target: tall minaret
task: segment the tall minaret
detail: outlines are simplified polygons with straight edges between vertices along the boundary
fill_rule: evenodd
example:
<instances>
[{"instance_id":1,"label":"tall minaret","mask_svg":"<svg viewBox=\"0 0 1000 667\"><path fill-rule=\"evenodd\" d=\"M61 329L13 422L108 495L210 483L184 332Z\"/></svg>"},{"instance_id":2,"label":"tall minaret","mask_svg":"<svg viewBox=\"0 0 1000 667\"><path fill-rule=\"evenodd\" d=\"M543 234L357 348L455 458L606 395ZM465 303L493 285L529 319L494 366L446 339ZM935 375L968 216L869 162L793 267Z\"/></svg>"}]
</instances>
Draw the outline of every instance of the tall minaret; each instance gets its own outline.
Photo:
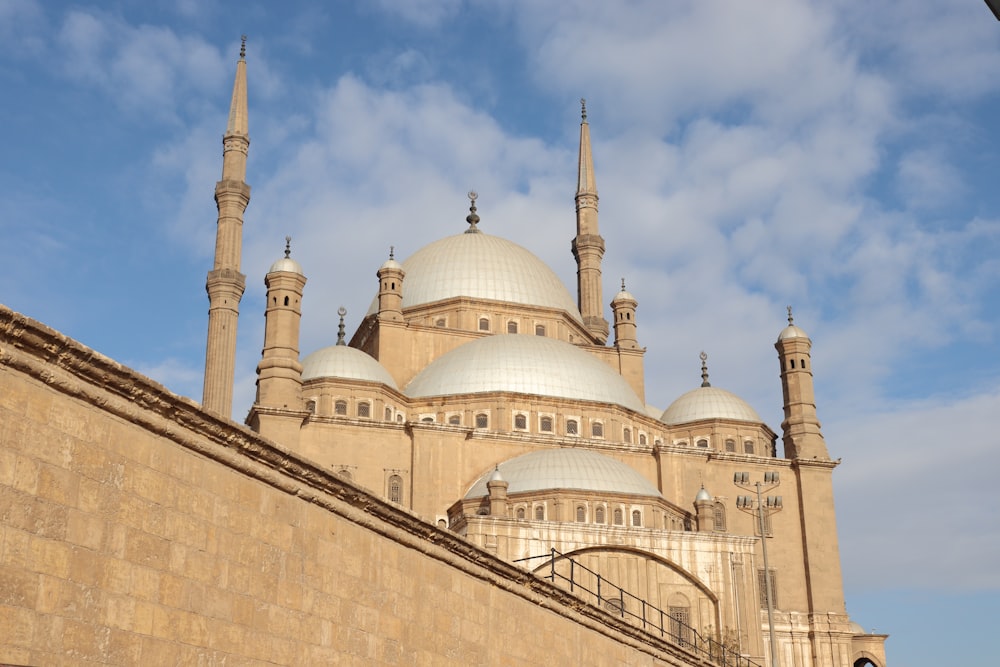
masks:
<instances>
[{"instance_id":1,"label":"tall minaret","mask_svg":"<svg viewBox=\"0 0 1000 667\"><path fill-rule=\"evenodd\" d=\"M578 305L586 327L598 344L605 344L609 333L609 324L603 316L603 304L601 270L601 263L605 248L604 239L599 235L598 222L598 197L594 172L589 129L586 111L585 100L581 99L581 116L578 179L578 190L576 196L577 234L572 243L572 251L578 266Z\"/></svg>"},{"instance_id":2,"label":"tall minaret","mask_svg":"<svg viewBox=\"0 0 1000 667\"><path fill-rule=\"evenodd\" d=\"M224 145L222 178L216 185L215 192L218 214L214 266L207 276L206 289L210 303L203 398L203 408L227 418L231 417L235 368L237 325L240 301L245 288L245 277L240 271L243 217L250 198L250 188L245 181L249 141L245 48L246 37L244 35L237 65L227 128L223 140Z\"/></svg>"}]
</instances>

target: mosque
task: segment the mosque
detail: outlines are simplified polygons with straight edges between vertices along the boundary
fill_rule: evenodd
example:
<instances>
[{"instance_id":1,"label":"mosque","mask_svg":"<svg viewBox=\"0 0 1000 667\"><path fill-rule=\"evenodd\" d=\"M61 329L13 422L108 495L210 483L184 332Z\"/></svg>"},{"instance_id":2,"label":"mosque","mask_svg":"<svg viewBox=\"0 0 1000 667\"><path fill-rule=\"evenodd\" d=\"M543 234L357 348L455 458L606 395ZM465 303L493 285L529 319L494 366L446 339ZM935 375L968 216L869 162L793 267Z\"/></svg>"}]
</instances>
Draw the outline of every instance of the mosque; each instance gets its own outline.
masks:
<instances>
[{"instance_id":1,"label":"mosque","mask_svg":"<svg viewBox=\"0 0 1000 667\"><path fill-rule=\"evenodd\" d=\"M490 233L478 214L473 192L464 231L430 243L408 257L373 261L371 306L352 336L341 327L335 345L300 354L299 335L308 271L286 251L266 272L266 323L255 398L245 422L254 433L352 486L501 561L570 590L586 604L683 645L710 644L749 664L806 667L885 667L884 635L868 634L846 614L831 477L840 460L831 457L817 417L809 335L792 320L777 324L775 346L784 406L780 433L766 425L747 401L711 383L706 355L701 355L701 381L662 410L647 404L639 300L622 285L610 301L610 322L606 316L601 264L606 246L598 225L598 195L585 105L580 128L573 253L578 267L575 298L550 268L526 248ZM206 280L210 305L202 410L224 422L231 419L239 306L246 282L240 266L243 214L251 198L245 171L249 146L245 51L238 62L224 146L222 179L215 186L218 220L214 265Z\"/></svg>"}]
</instances>

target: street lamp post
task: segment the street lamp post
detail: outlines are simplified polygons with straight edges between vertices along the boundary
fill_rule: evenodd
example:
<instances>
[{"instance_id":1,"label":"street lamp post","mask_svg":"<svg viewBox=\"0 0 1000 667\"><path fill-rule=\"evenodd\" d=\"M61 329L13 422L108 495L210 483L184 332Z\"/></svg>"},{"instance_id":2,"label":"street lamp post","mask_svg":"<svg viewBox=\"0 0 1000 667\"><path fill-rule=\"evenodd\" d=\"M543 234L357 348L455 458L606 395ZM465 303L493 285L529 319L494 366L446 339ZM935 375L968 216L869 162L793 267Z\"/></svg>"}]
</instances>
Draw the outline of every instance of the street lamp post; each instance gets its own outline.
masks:
<instances>
[{"instance_id":1,"label":"street lamp post","mask_svg":"<svg viewBox=\"0 0 1000 667\"><path fill-rule=\"evenodd\" d=\"M747 472L736 472L734 476L734 484L745 489L755 489L757 498L747 495L737 496L737 508L749 514L756 515L761 541L764 569L764 594L766 601L770 641L771 667L779 667L776 638L773 615L773 597L774 585L768 560L767 545L767 535L765 529L765 517L782 510L782 496L768 496L764 498L762 494L774 489L780 484L778 472L765 472L763 483L759 481L751 483Z\"/></svg>"}]
</instances>

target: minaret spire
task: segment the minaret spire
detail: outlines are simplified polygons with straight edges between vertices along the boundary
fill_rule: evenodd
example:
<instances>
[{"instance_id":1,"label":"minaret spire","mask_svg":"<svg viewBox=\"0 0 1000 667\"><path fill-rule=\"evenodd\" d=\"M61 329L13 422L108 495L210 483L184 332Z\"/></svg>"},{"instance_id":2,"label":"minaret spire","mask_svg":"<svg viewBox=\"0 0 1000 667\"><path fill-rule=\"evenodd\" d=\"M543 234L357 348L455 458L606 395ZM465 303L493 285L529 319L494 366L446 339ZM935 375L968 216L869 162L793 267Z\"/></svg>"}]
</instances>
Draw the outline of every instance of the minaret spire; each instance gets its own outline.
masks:
<instances>
[{"instance_id":1,"label":"minaret spire","mask_svg":"<svg viewBox=\"0 0 1000 667\"><path fill-rule=\"evenodd\" d=\"M245 276L240 272L243 217L250 198L250 187L245 183L249 137L245 49L246 37L243 36L233 89L226 131L223 138L223 164L221 180L216 184L215 195L218 211L217 233L213 269L208 273L206 287L210 303L203 400L203 408L227 418L231 417L235 366L237 325L240 301L245 288Z\"/></svg>"},{"instance_id":2,"label":"minaret spire","mask_svg":"<svg viewBox=\"0 0 1000 667\"><path fill-rule=\"evenodd\" d=\"M604 344L608 338L609 324L603 316L603 305L601 271L601 263L605 248L604 239L599 235L598 222L598 197L594 172L589 127L587 120L586 101L581 98L581 116L578 173L578 187L576 195L577 233L572 243L572 250L578 266L578 305L586 327L597 343Z\"/></svg>"}]
</instances>

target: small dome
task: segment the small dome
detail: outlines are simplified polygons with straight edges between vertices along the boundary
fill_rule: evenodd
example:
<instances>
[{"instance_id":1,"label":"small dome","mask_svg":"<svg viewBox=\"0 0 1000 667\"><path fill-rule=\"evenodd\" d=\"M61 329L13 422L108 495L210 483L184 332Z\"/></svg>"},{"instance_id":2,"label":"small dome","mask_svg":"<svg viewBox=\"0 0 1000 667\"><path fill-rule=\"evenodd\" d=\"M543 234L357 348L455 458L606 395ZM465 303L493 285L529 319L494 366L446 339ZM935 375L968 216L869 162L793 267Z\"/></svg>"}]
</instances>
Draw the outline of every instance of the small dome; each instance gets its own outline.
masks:
<instances>
[{"instance_id":1,"label":"small dome","mask_svg":"<svg viewBox=\"0 0 1000 667\"><path fill-rule=\"evenodd\" d=\"M406 273L402 307L407 308L460 296L564 310L576 321L583 322L575 300L555 273L536 256L526 249L510 241L484 233L464 233L444 238L426 246L404 261L402 267ZM368 311L369 315L378 312L377 296Z\"/></svg>"},{"instance_id":2,"label":"small dome","mask_svg":"<svg viewBox=\"0 0 1000 667\"><path fill-rule=\"evenodd\" d=\"M617 493L658 498L663 497L653 484L631 467L607 456L588 450L572 448L563 448L535 451L501 463L497 467L509 485L508 494L560 489ZM488 495L487 482L496 470L483 474L464 496L469 499Z\"/></svg>"},{"instance_id":3,"label":"small dome","mask_svg":"<svg viewBox=\"0 0 1000 667\"><path fill-rule=\"evenodd\" d=\"M695 498L695 502L706 501L713 501L711 494L702 486Z\"/></svg>"},{"instance_id":4,"label":"small dome","mask_svg":"<svg viewBox=\"0 0 1000 667\"><path fill-rule=\"evenodd\" d=\"M601 360L569 343L552 338L522 334L499 334L485 337L466 343L435 360L414 377L403 391L413 398L502 391L616 404L639 413L644 413L644 406L624 378Z\"/></svg>"},{"instance_id":5,"label":"small dome","mask_svg":"<svg viewBox=\"0 0 1000 667\"><path fill-rule=\"evenodd\" d=\"M268 273L283 272L296 273L303 276L303 271L301 265L295 260L288 257L282 257L271 265Z\"/></svg>"},{"instance_id":6,"label":"small dome","mask_svg":"<svg viewBox=\"0 0 1000 667\"><path fill-rule=\"evenodd\" d=\"M398 270L402 270L403 266L392 257L384 262L381 266L379 270L393 269Z\"/></svg>"},{"instance_id":7,"label":"small dome","mask_svg":"<svg viewBox=\"0 0 1000 667\"><path fill-rule=\"evenodd\" d=\"M686 393L674 401L660 416L660 420L671 425L691 422L706 419L730 419L744 421L761 422L759 415L745 401L734 394L725 390L709 386L703 386Z\"/></svg>"},{"instance_id":8,"label":"small dome","mask_svg":"<svg viewBox=\"0 0 1000 667\"><path fill-rule=\"evenodd\" d=\"M488 481L490 482L501 481L505 481L503 477L498 468L497 467L489 477Z\"/></svg>"},{"instance_id":9,"label":"small dome","mask_svg":"<svg viewBox=\"0 0 1000 667\"><path fill-rule=\"evenodd\" d=\"M859 623L852 621L850 624L851 629L855 635L864 635L869 633Z\"/></svg>"},{"instance_id":10,"label":"small dome","mask_svg":"<svg viewBox=\"0 0 1000 667\"><path fill-rule=\"evenodd\" d=\"M790 324L781 331L778 337L777 341L794 338L808 338L808 336L804 330L794 324Z\"/></svg>"},{"instance_id":11,"label":"small dome","mask_svg":"<svg viewBox=\"0 0 1000 667\"><path fill-rule=\"evenodd\" d=\"M343 345L334 345L313 352L303 360L302 381L320 378L337 378L363 380L380 383L398 390L395 382L390 373L376 360L362 351Z\"/></svg>"}]
</instances>

